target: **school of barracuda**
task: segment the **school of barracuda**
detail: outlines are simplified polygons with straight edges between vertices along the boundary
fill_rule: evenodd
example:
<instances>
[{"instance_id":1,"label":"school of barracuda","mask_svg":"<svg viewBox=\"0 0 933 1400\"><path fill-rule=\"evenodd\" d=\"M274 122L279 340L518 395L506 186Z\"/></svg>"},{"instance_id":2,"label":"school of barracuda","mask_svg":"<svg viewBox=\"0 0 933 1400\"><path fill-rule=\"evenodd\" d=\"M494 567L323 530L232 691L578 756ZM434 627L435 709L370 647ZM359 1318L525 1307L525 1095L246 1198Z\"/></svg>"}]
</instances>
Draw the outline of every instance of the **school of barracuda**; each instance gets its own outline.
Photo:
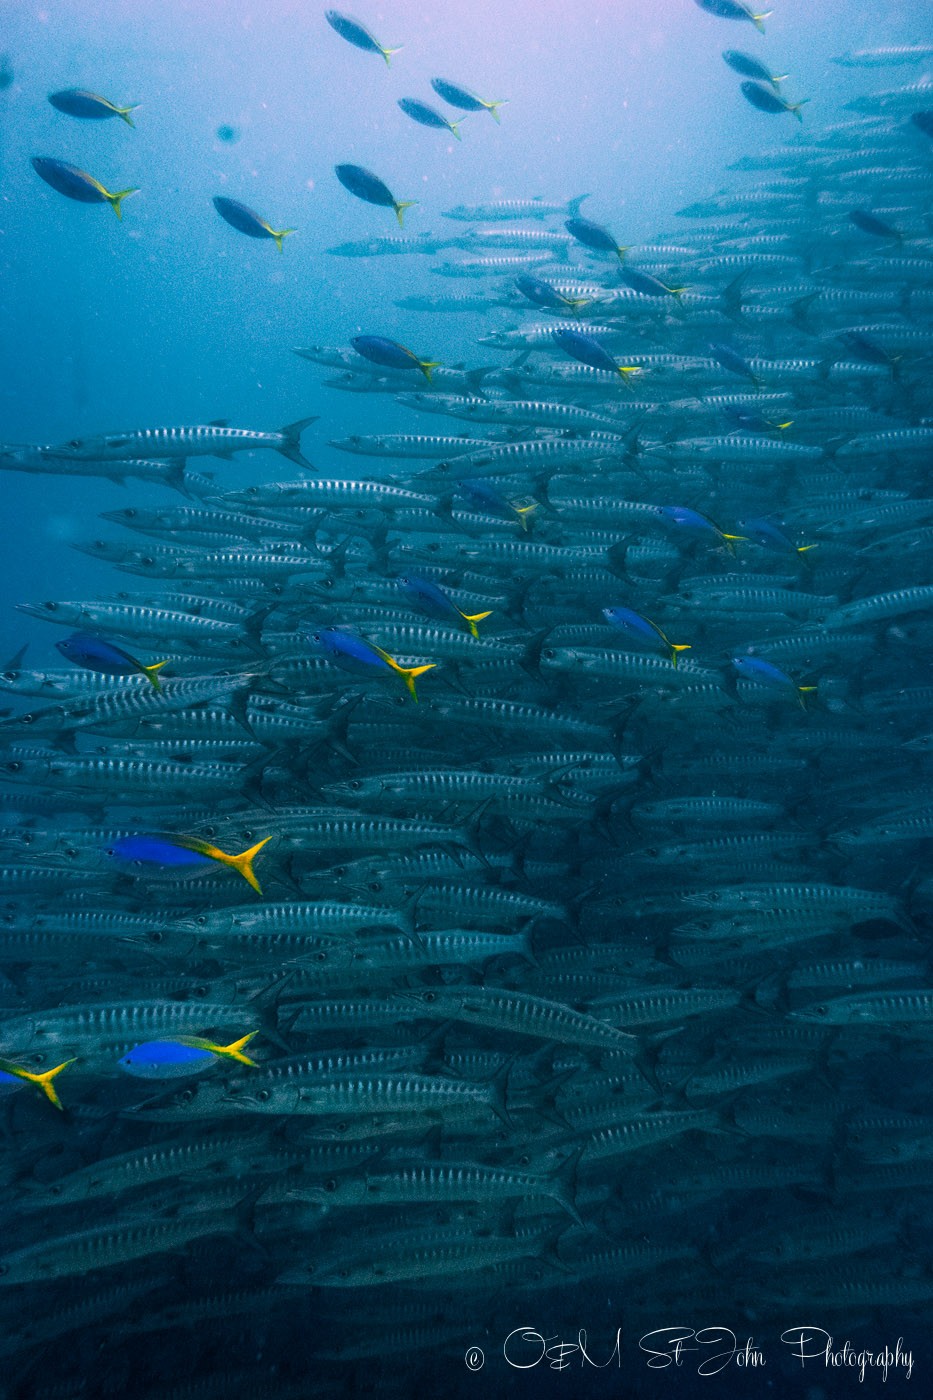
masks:
<instances>
[{"instance_id":1,"label":"school of barracuda","mask_svg":"<svg viewBox=\"0 0 933 1400\"><path fill-rule=\"evenodd\" d=\"M447 367L372 334L350 346L298 346L330 390L384 396L387 433L334 440L354 459L345 478L323 480L311 462L328 413L274 430L167 426L2 451L3 470L161 481L184 499L110 511L81 547L114 566L109 596L18 603L61 630L62 669L36 671L22 652L2 672L0 1085L7 1092L0 1286L7 1395L42 1395L51 1353L66 1394L183 1393L193 1354L215 1368L212 1393L307 1394L291 1356L296 1328L313 1328L318 1391L337 1394L348 1363L416 1367L453 1356L464 1387L463 1347L593 1295L635 1331L693 1315L700 1296L728 1318L837 1319L928 1314L932 1106L923 1091L933 1027L931 836L933 448L933 83L912 81L878 91L866 90L832 121L752 100L777 132L653 242L631 248L602 196L435 210L435 233L391 234L393 196L361 166L337 168L349 192L386 208L386 236L356 238L352 198L337 256L426 255L417 265L471 288L401 295L398 306L478 315L476 365ZM261 446L292 462L287 477L228 492L203 462ZM855 71L930 57L921 47L844 56ZM361 49L390 54L353 20L331 13L331 28ZM283 240L271 224L216 203L236 231ZM178 1328L189 1338L182 1371L164 1353ZM713 16L742 19L731 0L703 3Z\"/></svg>"}]
</instances>

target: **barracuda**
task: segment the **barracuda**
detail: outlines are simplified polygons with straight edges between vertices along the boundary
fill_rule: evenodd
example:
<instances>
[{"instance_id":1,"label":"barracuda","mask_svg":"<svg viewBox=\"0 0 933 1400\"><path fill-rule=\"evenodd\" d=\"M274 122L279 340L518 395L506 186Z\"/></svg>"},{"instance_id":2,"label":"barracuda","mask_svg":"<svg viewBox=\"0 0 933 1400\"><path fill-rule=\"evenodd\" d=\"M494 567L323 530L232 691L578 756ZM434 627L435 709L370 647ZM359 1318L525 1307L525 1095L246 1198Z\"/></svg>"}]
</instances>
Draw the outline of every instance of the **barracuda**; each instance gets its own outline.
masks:
<instances>
[{"instance_id":1,"label":"barracuda","mask_svg":"<svg viewBox=\"0 0 933 1400\"><path fill-rule=\"evenodd\" d=\"M169 427L135 430L68 442L54 449L61 457L79 460L116 461L139 458L183 458L201 455L228 457L234 452L264 447L270 448L302 466L311 467L300 452L300 437L303 431L317 420L316 415L296 421L274 432L231 428L220 422L190 427Z\"/></svg>"},{"instance_id":2,"label":"barracuda","mask_svg":"<svg viewBox=\"0 0 933 1400\"><path fill-rule=\"evenodd\" d=\"M513 424L570 429L602 428L611 432L620 430L618 420L608 415L588 411L570 404L541 401L515 400L496 401L477 398L461 398L417 393L398 396L398 402L421 411L459 418L473 422Z\"/></svg>"}]
</instances>

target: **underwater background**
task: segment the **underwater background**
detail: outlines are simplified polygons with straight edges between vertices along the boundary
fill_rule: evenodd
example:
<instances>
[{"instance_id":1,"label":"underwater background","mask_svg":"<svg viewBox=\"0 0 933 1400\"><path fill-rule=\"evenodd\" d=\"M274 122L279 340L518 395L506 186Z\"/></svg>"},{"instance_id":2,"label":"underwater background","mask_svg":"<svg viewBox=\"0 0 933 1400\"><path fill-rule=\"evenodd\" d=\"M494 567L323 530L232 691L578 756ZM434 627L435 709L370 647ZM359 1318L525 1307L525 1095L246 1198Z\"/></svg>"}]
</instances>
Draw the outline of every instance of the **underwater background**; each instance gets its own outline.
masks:
<instances>
[{"instance_id":1,"label":"underwater background","mask_svg":"<svg viewBox=\"0 0 933 1400\"><path fill-rule=\"evenodd\" d=\"M929 1393L933 1158L931 920L933 300L933 7L918 0L777 0L766 18L735 0L362 5L350 30L308 3L10 1L0 28L0 481L0 781L1 1397L474 1395L821 1396ZM107 188L83 204L46 180L34 158L69 163ZM74 88L138 111L83 120L47 100ZM147 442L143 429L220 425L272 435ZM386 182L390 203L356 197L334 171L350 163ZM442 100L436 78L463 86L476 111ZM410 97L442 115L426 126L397 105ZM212 202L245 204L251 238ZM723 61L724 49L761 64L775 82ZM116 219L105 195L134 187Z\"/></svg>"}]
</instances>

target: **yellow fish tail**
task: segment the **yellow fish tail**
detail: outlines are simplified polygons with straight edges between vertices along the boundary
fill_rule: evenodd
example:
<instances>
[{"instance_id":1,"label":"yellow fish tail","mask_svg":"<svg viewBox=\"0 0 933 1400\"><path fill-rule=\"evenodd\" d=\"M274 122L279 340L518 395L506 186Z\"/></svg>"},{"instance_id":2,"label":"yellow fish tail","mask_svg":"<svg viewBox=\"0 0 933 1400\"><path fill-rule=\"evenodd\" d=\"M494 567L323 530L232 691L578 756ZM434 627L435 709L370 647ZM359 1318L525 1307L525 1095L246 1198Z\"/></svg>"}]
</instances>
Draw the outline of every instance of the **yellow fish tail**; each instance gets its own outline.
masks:
<instances>
[{"instance_id":1,"label":"yellow fish tail","mask_svg":"<svg viewBox=\"0 0 933 1400\"><path fill-rule=\"evenodd\" d=\"M431 373L433 369L440 366L442 362L420 361L418 363L419 368L424 375L429 384L431 382Z\"/></svg>"},{"instance_id":2,"label":"yellow fish tail","mask_svg":"<svg viewBox=\"0 0 933 1400\"><path fill-rule=\"evenodd\" d=\"M492 615L492 611L487 611L472 615L460 613L464 620L468 625L470 632L473 637L478 638L479 634L478 629L476 624Z\"/></svg>"},{"instance_id":3,"label":"yellow fish tail","mask_svg":"<svg viewBox=\"0 0 933 1400\"><path fill-rule=\"evenodd\" d=\"M252 867L253 860L267 843L273 838L271 836L265 838L249 849L237 855L232 855L218 851L214 854L214 858L233 867L258 894L262 893L260 885Z\"/></svg>"},{"instance_id":4,"label":"yellow fish tail","mask_svg":"<svg viewBox=\"0 0 933 1400\"><path fill-rule=\"evenodd\" d=\"M7 1073L39 1087L53 1106L63 1112L63 1106L58 1097L53 1081L64 1069L75 1062L75 1056L50 1069L41 1073L32 1072L5 1060L0 1060L0 1068Z\"/></svg>"},{"instance_id":5,"label":"yellow fish tail","mask_svg":"<svg viewBox=\"0 0 933 1400\"><path fill-rule=\"evenodd\" d=\"M738 542L745 542L747 537L735 534L731 534L724 532L720 532L723 541L730 554L735 555L735 544Z\"/></svg>"},{"instance_id":6,"label":"yellow fish tail","mask_svg":"<svg viewBox=\"0 0 933 1400\"><path fill-rule=\"evenodd\" d=\"M394 204L395 213L400 227L404 228L403 219L404 212L407 208L415 206L419 201L399 201Z\"/></svg>"},{"instance_id":7,"label":"yellow fish tail","mask_svg":"<svg viewBox=\"0 0 933 1400\"><path fill-rule=\"evenodd\" d=\"M142 671L156 690L161 690L161 684L157 674L160 669L166 665L169 661L165 660L142 667Z\"/></svg>"},{"instance_id":8,"label":"yellow fish tail","mask_svg":"<svg viewBox=\"0 0 933 1400\"><path fill-rule=\"evenodd\" d=\"M498 100L485 102L482 104L490 113L496 122L500 124L501 120L498 109L509 101L509 99L500 99Z\"/></svg>"},{"instance_id":9,"label":"yellow fish tail","mask_svg":"<svg viewBox=\"0 0 933 1400\"><path fill-rule=\"evenodd\" d=\"M678 664L678 657L679 653L693 648L691 644L676 644L668 642L671 652L671 659L673 667L676 669Z\"/></svg>"},{"instance_id":10,"label":"yellow fish tail","mask_svg":"<svg viewBox=\"0 0 933 1400\"><path fill-rule=\"evenodd\" d=\"M526 505L513 505L513 508L516 512L523 531L527 532L529 528L529 523L532 517L538 508L538 503L534 502Z\"/></svg>"},{"instance_id":11,"label":"yellow fish tail","mask_svg":"<svg viewBox=\"0 0 933 1400\"><path fill-rule=\"evenodd\" d=\"M797 552L801 554L805 553L819 546L815 543L797 547Z\"/></svg>"},{"instance_id":12,"label":"yellow fish tail","mask_svg":"<svg viewBox=\"0 0 933 1400\"><path fill-rule=\"evenodd\" d=\"M135 188L129 188L116 192L111 192L104 190L105 197L110 204L119 220L122 220L122 209L121 204L122 200L140 191Z\"/></svg>"},{"instance_id":13,"label":"yellow fish tail","mask_svg":"<svg viewBox=\"0 0 933 1400\"><path fill-rule=\"evenodd\" d=\"M756 13L749 14L749 17L754 24L756 28L760 33L764 34L764 25L763 21L771 16L773 12Z\"/></svg>"},{"instance_id":14,"label":"yellow fish tail","mask_svg":"<svg viewBox=\"0 0 933 1400\"><path fill-rule=\"evenodd\" d=\"M431 669L435 669L436 663L429 663L418 667L408 668L402 667L394 661L390 663L397 672L403 679L415 703L419 703L415 683L417 678Z\"/></svg>"},{"instance_id":15,"label":"yellow fish tail","mask_svg":"<svg viewBox=\"0 0 933 1400\"><path fill-rule=\"evenodd\" d=\"M134 128L135 126L130 114L137 109L140 104L136 104L124 107L118 107L114 108L116 113L129 127Z\"/></svg>"},{"instance_id":16,"label":"yellow fish tail","mask_svg":"<svg viewBox=\"0 0 933 1400\"><path fill-rule=\"evenodd\" d=\"M387 67L391 66L390 61L391 55L395 54L401 51L404 46L398 46L394 48L381 48L381 52L385 60Z\"/></svg>"},{"instance_id":17,"label":"yellow fish tail","mask_svg":"<svg viewBox=\"0 0 933 1400\"><path fill-rule=\"evenodd\" d=\"M205 1042L205 1047L210 1049L219 1056L225 1057L250 1067L258 1067L256 1061L243 1053L244 1049L259 1032L252 1031L226 1046Z\"/></svg>"},{"instance_id":18,"label":"yellow fish tail","mask_svg":"<svg viewBox=\"0 0 933 1400\"><path fill-rule=\"evenodd\" d=\"M462 138L459 129L459 123L451 123L448 124L450 130L458 141L462 140Z\"/></svg>"},{"instance_id":19,"label":"yellow fish tail","mask_svg":"<svg viewBox=\"0 0 933 1400\"><path fill-rule=\"evenodd\" d=\"M297 231L293 228L288 228L277 231L270 228L268 231L271 237L274 239L279 252L283 252L283 243L284 237L289 235Z\"/></svg>"}]
</instances>

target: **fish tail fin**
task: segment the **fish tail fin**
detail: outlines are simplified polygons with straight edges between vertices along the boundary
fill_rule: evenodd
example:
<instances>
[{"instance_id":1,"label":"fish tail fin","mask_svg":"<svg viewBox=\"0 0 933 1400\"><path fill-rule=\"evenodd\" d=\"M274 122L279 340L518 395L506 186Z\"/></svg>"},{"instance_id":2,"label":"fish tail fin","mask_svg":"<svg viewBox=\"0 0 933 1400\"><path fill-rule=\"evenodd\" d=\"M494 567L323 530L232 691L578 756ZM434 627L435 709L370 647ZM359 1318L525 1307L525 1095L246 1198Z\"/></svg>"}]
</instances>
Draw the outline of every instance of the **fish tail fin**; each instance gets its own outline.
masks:
<instances>
[{"instance_id":1,"label":"fish tail fin","mask_svg":"<svg viewBox=\"0 0 933 1400\"><path fill-rule=\"evenodd\" d=\"M141 669L156 690L161 690L161 685L157 673L169 662L166 660L144 666Z\"/></svg>"},{"instance_id":2,"label":"fish tail fin","mask_svg":"<svg viewBox=\"0 0 933 1400\"><path fill-rule=\"evenodd\" d=\"M121 204L122 200L138 192L138 188L128 188L123 190L111 193L105 192L106 199L114 210L118 220L122 220L122 209Z\"/></svg>"},{"instance_id":3,"label":"fish tail fin","mask_svg":"<svg viewBox=\"0 0 933 1400\"><path fill-rule=\"evenodd\" d=\"M771 75L770 80L772 84L776 87L785 81L791 75L787 74L782 75Z\"/></svg>"},{"instance_id":4,"label":"fish tail fin","mask_svg":"<svg viewBox=\"0 0 933 1400\"><path fill-rule=\"evenodd\" d=\"M417 678L435 667L436 663L429 663L418 667L407 668L396 665L395 668L402 677L415 703L419 703L415 683Z\"/></svg>"},{"instance_id":5,"label":"fish tail fin","mask_svg":"<svg viewBox=\"0 0 933 1400\"><path fill-rule=\"evenodd\" d=\"M410 200L412 201L399 201L395 202L394 207L396 215L400 228L404 227L403 219L404 211L408 208L415 206L419 201Z\"/></svg>"},{"instance_id":6,"label":"fish tail fin","mask_svg":"<svg viewBox=\"0 0 933 1400\"><path fill-rule=\"evenodd\" d=\"M671 287L667 289L676 299L681 299L684 293L690 289L687 285L679 287Z\"/></svg>"},{"instance_id":7,"label":"fish tail fin","mask_svg":"<svg viewBox=\"0 0 933 1400\"><path fill-rule=\"evenodd\" d=\"M589 193L586 193L569 200L567 204L567 212L571 218L577 218L579 214L583 202L591 197Z\"/></svg>"},{"instance_id":8,"label":"fish tail fin","mask_svg":"<svg viewBox=\"0 0 933 1400\"><path fill-rule=\"evenodd\" d=\"M432 383L431 376L433 369L441 366L441 362L423 361L419 361L419 368L424 375L428 383Z\"/></svg>"},{"instance_id":9,"label":"fish tail fin","mask_svg":"<svg viewBox=\"0 0 933 1400\"><path fill-rule=\"evenodd\" d=\"M279 431L283 440L277 449L282 455L302 467L313 471L314 467L302 454L300 448L300 438L304 430L318 420L319 415L313 415L283 426Z\"/></svg>"},{"instance_id":10,"label":"fish tail fin","mask_svg":"<svg viewBox=\"0 0 933 1400\"><path fill-rule=\"evenodd\" d=\"M799 704L805 712L808 708L808 697L816 694L818 687L814 683L813 685L801 685L797 687L797 696Z\"/></svg>"},{"instance_id":11,"label":"fish tail fin","mask_svg":"<svg viewBox=\"0 0 933 1400\"><path fill-rule=\"evenodd\" d=\"M464 619L468 624L470 632L473 637L478 638L479 634L478 629L476 624L492 615L491 610L472 615L461 614Z\"/></svg>"},{"instance_id":12,"label":"fish tail fin","mask_svg":"<svg viewBox=\"0 0 933 1400\"><path fill-rule=\"evenodd\" d=\"M117 114L130 128L135 128L135 124L130 115L133 111L137 110L140 104L133 104L128 106L115 108Z\"/></svg>"},{"instance_id":13,"label":"fish tail fin","mask_svg":"<svg viewBox=\"0 0 933 1400\"><path fill-rule=\"evenodd\" d=\"M237 855L233 855L218 851L214 858L234 868L259 895L263 893L252 867L254 859L262 849L273 837L268 836L247 850Z\"/></svg>"},{"instance_id":14,"label":"fish tail fin","mask_svg":"<svg viewBox=\"0 0 933 1400\"><path fill-rule=\"evenodd\" d=\"M765 32L763 21L771 16L773 12L768 11L763 13L751 14L749 17L759 32L763 34Z\"/></svg>"},{"instance_id":15,"label":"fish tail fin","mask_svg":"<svg viewBox=\"0 0 933 1400\"><path fill-rule=\"evenodd\" d=\"M233 1060L249 1067L258 1067L256 1061L243 1053L244 1049L260 1031L256 1030L250 1032L226 1046L214 1045L210 1047L216 1054Z\"/></svg>"},{"instance_id":16,"label":"fish tail fin","mask_svg":"<svg viewBox=\"0 0 933 1400\"><path fill-rule=\"evenodd\" d=\"M801 109L810 99L805 98L796 103L789 104L789 110L792 111L797 120L802 123L803 119Z\"/></svg>"},{"instance_id":17,"label":"fish tail fin","mask_svg":"<svg viewBox=\"0 0 933 1400\"><path fill-rule=\"evenodd\" d=\"M402 51L403 45L391 48L381 48L381 52L388 68L391 66L390 60L392 55Z\"/></svg>"},{"instance_id":18,"label":"fish tail fin","mask_svg":"<svg viewBox=\"0 0 933 1400\"><path fill-rule=\"evenodd\" d=\"M628 245L617 245L616 251L620 264L624 264L625 254L628 250Z\"/></svg>"},{"instance_id":19,"label":"fish tail fin","mask_svg":"<svg viewBox=\"0 0 933 1400\"><path fill-rule=\"evenodd\" d=\"M678 663L678 659L679 653L693 648L691 644L676 644L668 642L670 648L672 665L676 670Z\"/></svg>"},{"instance_id":20,"label":"fish tail fin","mask_svg":"<svg viewBox=\"0 0 933 1400\"><path fill-rule=\"evenodd\" d=\"M816 543L796 547L797 554L804 554L813 549L819 546Z\"/></svg>"},{"instance_id":21,"label":"fish tail fin","mask_svg":"<svg viewBox=\"0 0 933 1400\"><path fill-rule=\"evenodd\" d=\"M735 545L736 543L746 541L747 537L739 535L721 532L721 537L728 551L732 555L736 554Z\"/></svg>"},{"instance_id":22,"label":"fish tail fin","mask_svg":"<svg viewBox=\"0 0 933 1400\"><path fill-rule=\"evenodd\" d=\"M513 502L512 507L518 516L523 532L527 532L530 527L530 521L534 514L539 508L539 502L534 501L520 505Z\"/></svg>"},{"instance_id":23,"label":"fish tail fin","mask_svg":"<svg viewBox=\"0 0 933 1400\"><path fill-rule=\"evenodd\" d=\"M283 243L284 237L295 232L295 228L287 228L279 231L274 230L270 230L271 237L273 238L280 253L283 251Z\"/></svg>"},{"instance_id":24,"label":"fish tail fin","mask_svg":"<svg viewBox=\"0 0 933 1400\"><path fill-rule=\"evenodd\" d=\"M585 297L578 297L576 298L563 298L564 302L572 311L576 311L577 309L590 304L593 299Z\"/></svg>"},{"instance_id":25,"label":"fish tail fin","mask_svg":"<svg viewBox=\"0 0 933 1400\"><path fill-rule=\"evenodd\" d=\"M9 1072L26 1081L34 1084L40 1088L53 1106L63 1112L63 1106L52 1081L65 1069L75 1062L75 1056L50 1069L41 1073L36 1073L17 1067L10 1067Z\"/></svg>"},{"instance_id":26,"label":"fish tail fin","mask_svg":"<svg viewBox=\"0 0 933 1400\"><path fill-rule=\"evenodd\" d=\"M459 130L459 121L456 123L452 122L448 123L450 130L458 141L462 140L461 134Z\"/></svg>"},{"instance_id":27,"label":"fish tail fin","mask_svg":"<svg viewBox=\"0 0 933 1400\"><path fill-rule=\"evenodd\" d=\"M494 101L484 102L483 104L493 118L498 124L501 120L498 109L509 101L509 99L499 99Z\"/></svg>"}]
</instances>

